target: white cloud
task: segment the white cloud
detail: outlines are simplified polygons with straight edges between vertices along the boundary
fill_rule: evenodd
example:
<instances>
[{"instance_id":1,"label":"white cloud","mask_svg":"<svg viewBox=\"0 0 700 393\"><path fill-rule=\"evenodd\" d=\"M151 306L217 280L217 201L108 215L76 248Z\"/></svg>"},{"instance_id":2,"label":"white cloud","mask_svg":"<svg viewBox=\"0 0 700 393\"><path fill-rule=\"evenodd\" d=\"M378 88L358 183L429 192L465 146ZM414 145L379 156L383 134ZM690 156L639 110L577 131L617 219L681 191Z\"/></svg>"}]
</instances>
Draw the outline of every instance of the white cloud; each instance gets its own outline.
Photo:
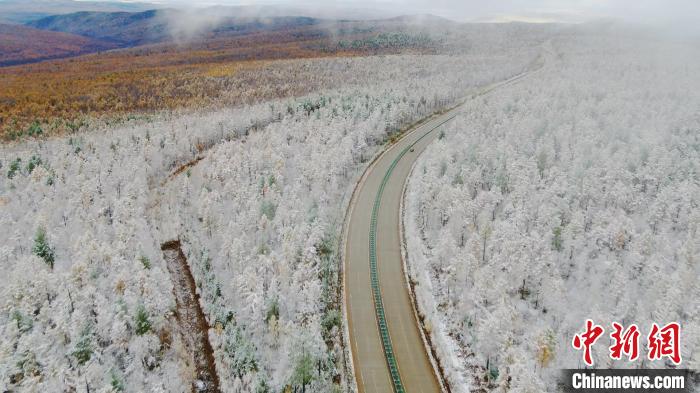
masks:
<instances>
[{"instance_id":1,"label":"white cloud","mask_svg":"<svg viewBox=\"0 0 700 393\"><path fill-rule=\"evenodd\" d=\"M700 2L696 0L503 0L497 1L465 0L323 0L205 0L196 2L181 0L153 0L176 5L196 5L201 6L216 5L273 5L278 4L288 6L341 7L373 9L384 11L390 10L396 14L417 13L430 13L462 20L470 20L501 17L506 15L539 18L543 15L547 15L546 20L560 14L565 21L570 21L574 17L583 20L598 18L613 18L642 23L665 23L677 21L689 21L700 22Z\"/></svg>"},{"instance_id":2,"label":"white cloud","mask_svg":"<svg viewBox=\"0 0 700 393\"><path fill-rule=\"evenodd\" d=\"M432 14L460 21L487 21L504 22L511 21L576 23L602 19L613 19L635 24L641 24L670 29L676 32L700 34L700 1L696 0L499 0L495 1L473 0L201 0L197 1L185 0L149 0L153 3L167 4L176 7L227 5L265 6L278 5L297 10L308 10L309 16L360 18L374 17L379 18L409 14Z\"/></svg>"}]
</instances>

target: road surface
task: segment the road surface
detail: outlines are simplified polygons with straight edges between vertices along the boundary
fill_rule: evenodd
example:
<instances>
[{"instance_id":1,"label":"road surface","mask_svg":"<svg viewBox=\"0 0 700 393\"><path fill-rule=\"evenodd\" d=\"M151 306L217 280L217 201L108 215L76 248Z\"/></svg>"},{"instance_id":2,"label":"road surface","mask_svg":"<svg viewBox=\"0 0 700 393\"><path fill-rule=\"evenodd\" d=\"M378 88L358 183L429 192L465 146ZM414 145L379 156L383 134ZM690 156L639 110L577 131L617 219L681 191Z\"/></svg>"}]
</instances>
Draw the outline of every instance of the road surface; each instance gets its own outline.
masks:
<instances>
[{"instance_id":1,"label":"road surface","mask_svg":"<svg viewBox=\"0 0 700 393\"><path fill-rule=\"evenodd\" d=\"M358 184L349 207L345 239L344 278L347 316L351 350L358 393L387 393L392 392L429 393L441 391L441 385L425 348L405 279L401 257L400 230L400 203L403 186L413 164L418 156L432 140L438 136L440 127L457 115L461 105L441 115L434 117L406 133L404 137L385 151L367 170ZM526 74L522 74L510 79L473 92L472 97L485 94L496 88L516 81Z\"/></svg>"}]
</instances>

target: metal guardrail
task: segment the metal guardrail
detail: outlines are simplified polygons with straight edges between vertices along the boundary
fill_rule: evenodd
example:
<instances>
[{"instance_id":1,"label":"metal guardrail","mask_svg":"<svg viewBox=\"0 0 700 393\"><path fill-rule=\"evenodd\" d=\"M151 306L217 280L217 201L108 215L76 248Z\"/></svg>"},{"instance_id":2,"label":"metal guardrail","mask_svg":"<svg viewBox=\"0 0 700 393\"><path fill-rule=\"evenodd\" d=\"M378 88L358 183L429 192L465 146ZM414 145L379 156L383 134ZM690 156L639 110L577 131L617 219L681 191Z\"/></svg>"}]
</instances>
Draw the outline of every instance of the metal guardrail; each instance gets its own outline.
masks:
<instances>
[{"instance_id":1,"label":"metal guardrail","mask_svg":"<svg viewBox=\"0 0 700 393\"><path fill-rule=\"evenodd\" d=\"M402 150L399 154L392 162L383 178L376 196L372 210L369 237L369 251L371 284L378 326L385 355L391 376L393 388L395 393L405 393L405 389L402 383L387 324L382 300L377 266L376 243L377 219L381 201L384 189L395 168L404 155L418 143L436 129L456 117L457 113L456 111L447 118L427 131L420 137ZM519 80L534 72L541 70L543 67L537 69L529 72L524 72L506 80L492 85L478 91L470 97L466 98L463 103L470 99L487 94L499 87L510 84ZM456 106L451 109L455 109L462 104Z\"/></svg>"},{"instance_id":2,"label":"metal guardrail","mask_svg":"<svg viewBox=\"0 0 700 393\"><path fill-rule=\"evenodd\" d=\"M381 295L378 271L378 265L376 251L376 242L377 220L379 210L384 189L390 177L398 163L405 154L430 133L444 124L456 116L456 114L454 114L436 125L426 132L419 138L401 151L399 155L393 160L383 178L376 196L372 210L369 237L369 251L371 284L378 326L386 360L388 365L395 393L406 393L402 383L387 324Z\"/></svg>"}]
</instances>

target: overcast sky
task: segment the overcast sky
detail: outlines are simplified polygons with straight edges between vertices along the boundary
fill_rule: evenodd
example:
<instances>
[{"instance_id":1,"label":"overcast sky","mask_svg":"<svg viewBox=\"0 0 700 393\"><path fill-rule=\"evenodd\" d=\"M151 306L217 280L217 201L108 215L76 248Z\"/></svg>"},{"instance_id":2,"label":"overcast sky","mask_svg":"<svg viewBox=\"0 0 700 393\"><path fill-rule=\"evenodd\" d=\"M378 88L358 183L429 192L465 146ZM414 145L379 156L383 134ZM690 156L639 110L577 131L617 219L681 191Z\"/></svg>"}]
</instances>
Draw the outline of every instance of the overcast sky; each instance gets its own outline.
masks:
<instances>
[{"instance_id":1,"label":"overcast sky","mask_svg":"<svg viewBox=\"0 0 700 393\"><path fill-rule=\"evenodd\" d=\"M383 13L408 14L429 13L461 21L488 20L509 20L579 22L603 18L612 18L639 23L665 25L680 23L685 24L700 25L700 0L377 0L371 1L363 0L200 0L198 5L279 5L311 7L348 7L366 9L374 9ZM150 0L154 2L174 4L192 4L194 1L176 0Z\"/></svg>"}]
</instances>

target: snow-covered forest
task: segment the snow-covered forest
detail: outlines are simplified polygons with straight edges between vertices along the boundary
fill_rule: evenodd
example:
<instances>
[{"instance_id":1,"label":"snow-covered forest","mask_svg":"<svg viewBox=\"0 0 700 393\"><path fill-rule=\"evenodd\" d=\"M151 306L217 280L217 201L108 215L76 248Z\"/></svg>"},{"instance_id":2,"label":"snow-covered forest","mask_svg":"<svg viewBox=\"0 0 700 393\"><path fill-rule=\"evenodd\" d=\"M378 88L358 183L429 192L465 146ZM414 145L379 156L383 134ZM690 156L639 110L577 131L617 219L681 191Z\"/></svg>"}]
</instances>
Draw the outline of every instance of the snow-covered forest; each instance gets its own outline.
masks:
<instances>
[{"instance_id":1,"label":"snow-covered forest","mask_svg":"<svg viewBox=\"0 0 700 393\"><path fill-rule=\"evenodd\" d=\"M178 239L200 297L220 389L226 392L353 391L341 304L339 239L352 190L371 159L410 124L460 102L470 89L506 79L543 64L543 68L516 83L469 100L417 161L406 189L404 219L409 271L426 326L452 391L538 392L552 390L560 369L582 367L581 353L570 344L588 317L609 329L612 321L640 326L643 336L651 323L679 322L683 328L683 363L688 368L700 369L700 111L699 46L595 26L476 25L450 26L432 36L436 53L282 60L238 72L219 97L200 97L208 106L125 117L117 123L95 119L81 132L9 143L0 147L0 335L0 391L61 392L189 392L197 371L181 323L174 292L180 289L160 246ZM666 367L664 362L609 360L607 336L593 348L597 367Z\"/></svg>"},{"instance_id":2,"label":"snow-covered forest","mask_svg":"<svg viewBox=\"0 0 700 393\"><path fill-rule=\"evenodd\" d=\"M468 88L497 81L522 72L539 56L542 33L524 33L501 43L504 34L493 35L493 45L473 46L467 51L431 56L408 55L291 61L280 67L291 73L298 69L317 77L306 82L316 87L311 95L245 106L178 115L165 114L112 126L101 126L84 133L6 145L1 148L0 217L4 237L0 245L0 335L0 388L42 392L131 391L170 392L190 391L193 370L176 326L173 285L160 248L165 241L180 239L201 297L222 391L282 391L286 386L320 392L343 391L351 388L344 354L338 280L338 236L351 189L369 160L392 135L407 125L458 101ZM263 83L262 89L290 88Z\"/></svg>"},{"instance_id":3,"label":"snow-covered forest","mask_svg":"<svg viewBox=\"0 0 700 393\"><path fill-rule=\"evenodd\" d=\"M611 322L639 325L644 346L650 324L681 323L683 368L700 369L700 111L700 77L695 66L700 60L699 46L624 34L591 33L582 28L552 39L553 54L541 71L513 85L466 103L462 112L417 161L406 190L405 211L408 263L420 305L453 391L554 392L560 368L583 368L582 353L571 348L572 336L583 330L587 317L606 328L606 335L592 349L597 368L670 367L670 362L647 360L644 347L637 361L611 360L608 353Z\"/></svg>"}]
</instances>

